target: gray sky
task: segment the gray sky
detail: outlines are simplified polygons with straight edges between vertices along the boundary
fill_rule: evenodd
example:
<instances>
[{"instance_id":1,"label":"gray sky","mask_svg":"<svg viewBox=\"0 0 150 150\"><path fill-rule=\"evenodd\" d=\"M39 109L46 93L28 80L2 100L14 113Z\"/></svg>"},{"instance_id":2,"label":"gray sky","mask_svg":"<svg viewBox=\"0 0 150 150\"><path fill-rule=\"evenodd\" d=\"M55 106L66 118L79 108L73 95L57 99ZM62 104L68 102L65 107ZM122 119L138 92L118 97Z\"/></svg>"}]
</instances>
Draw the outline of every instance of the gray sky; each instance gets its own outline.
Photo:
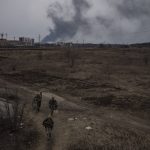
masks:
<instances>
[{"instance_id":1,"label":"gray sky","mask_svg":"<svg viewBox=\"0 0 150 150\"><path fill-rule=\"evenodd\" d=\"M45 42L56 41L82 41L98 43L121 43L144 42L150 42L150 0L0 0L0 33L8 33L8 37L11 38L14 36L18 37L21 36L27 36L32 37L37 39L39 33L43 39L46 35Z\"/></svg>"},{"instance_id":2,"label":"gray sky","mask_svg":"<svg viewBox=\"0 0 150 150\"><path fill-rule=\"evenodd\" d=\"M21 36L28 36L36 38L40 34L42 35L40 36L45 36L47 34L49 25L50 24L48 19L47 18L47 11L46 11L50 2L49 0L0 0L0 32L8 33L8 37L12 37L11 38L14 36L18 37Z\"/></svg>"}]
</instances>

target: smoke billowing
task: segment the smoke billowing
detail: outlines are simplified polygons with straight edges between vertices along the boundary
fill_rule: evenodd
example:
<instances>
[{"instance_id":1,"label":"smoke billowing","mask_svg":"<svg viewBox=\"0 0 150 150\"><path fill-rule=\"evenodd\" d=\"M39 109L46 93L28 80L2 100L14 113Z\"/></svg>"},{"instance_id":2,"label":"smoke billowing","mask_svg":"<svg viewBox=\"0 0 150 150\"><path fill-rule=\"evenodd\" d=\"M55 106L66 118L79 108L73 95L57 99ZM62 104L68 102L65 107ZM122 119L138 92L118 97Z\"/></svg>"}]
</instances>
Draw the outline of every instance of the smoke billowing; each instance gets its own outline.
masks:
<instances>
[{"instance_id":1,"label":"smoke billowing","mask_svg":"<svg viewBox=\"0 0 150 150\"><path fill-rule=\"evenodd\" d=\"M77 41L82 42L84 39L86 42L101 43L107 42L108 43L124 43L141 42L145 42L149 41L150 37L150 26L149 28L150 20L150 10L149 8L150 4L150 0L91 0L54 0L56 1L51 3L47 12L48 13L48 17L51 21L49 30L49 34L43 39L43 42L69 41Z\"/></svg>"},{"instance_id":2,"label":"smoke billowing","mask_svg":"<svg viewBox=\"0 0 150 150\"><path fill-rule=\"evenodd\" d=\"M60 3L56 2L49 7L48 13L48 17L51 18L55 26L54 29L51 29L50 27L50 35L44 38L44 42L53 41L53 42L59 39L61 40L65 40L70 38L72 39L76 34L79 30L84 30L84 32L88 32L89 29L90 31L90 25L88 24L88 20L84 18L82 13L90 8L90 6L88 2L84 0L72 0L73 8L68 6L61 6ZM67 9L69 14L70 9L74 9L73 16L69 19L71 20L67 20L66 16L60 16L62 15L58 13L61 13L66 10L63 9Z\"/></svg>"}]
</instances>

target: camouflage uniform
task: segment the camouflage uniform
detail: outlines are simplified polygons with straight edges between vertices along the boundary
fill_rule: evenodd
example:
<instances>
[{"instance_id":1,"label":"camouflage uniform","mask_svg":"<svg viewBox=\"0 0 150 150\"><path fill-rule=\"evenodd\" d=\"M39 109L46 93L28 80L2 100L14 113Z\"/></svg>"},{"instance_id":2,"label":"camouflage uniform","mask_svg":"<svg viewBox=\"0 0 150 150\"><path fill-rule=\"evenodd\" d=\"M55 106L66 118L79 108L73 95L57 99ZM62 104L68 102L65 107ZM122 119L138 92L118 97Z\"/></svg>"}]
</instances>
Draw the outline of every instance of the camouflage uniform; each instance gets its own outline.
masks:
<instances>
[{"instance_id":1,"label":"camouflage uniform","mask_svg":"<svg viewBox=\"0 0 150 150\"><path fill-rule=\"evenodd\" d=\"M53 96L52 99L49 100L49 106L51 113L52 116L55 109L56 111L58 106L57 103L57 102L54 98Z\"/></svg>"},{"instance_id":2,"label":"camouflage uniform","mask_svg":"<svg viewBox=\"0 0 150 150\"><path fill-rule=\"evenodd\" d=\"M45 128L48 138L52 137L51 136L51 134L54 124L54 123L51 117L46 118L43 122L43 125Z\"/></svg>"},{"instance_id":3,"label":"camouflage uniform","mask_svg":"<svg viewBox=\"0 0 150 150\"><path fill-rule=\"evenodd\" d=\"M41 100L42 98L40 94L38 94L34 97L32 105L34 110L37 110L35 111L39 112L41 105Z\"/></svg>"}]
</instances>

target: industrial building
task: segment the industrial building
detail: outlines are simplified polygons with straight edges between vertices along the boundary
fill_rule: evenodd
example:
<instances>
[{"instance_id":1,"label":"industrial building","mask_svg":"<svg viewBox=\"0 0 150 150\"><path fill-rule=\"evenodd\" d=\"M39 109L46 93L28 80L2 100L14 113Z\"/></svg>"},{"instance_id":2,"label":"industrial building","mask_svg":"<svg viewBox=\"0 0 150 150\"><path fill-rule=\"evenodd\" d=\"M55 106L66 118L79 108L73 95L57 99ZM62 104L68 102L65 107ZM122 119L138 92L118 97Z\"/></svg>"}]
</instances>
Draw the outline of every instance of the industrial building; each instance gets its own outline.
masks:
<instances>
[{"instance_id":1,"label":"industrial building","mask_svg":"<svg viewBox=\"0 0 150 150\"><path fill-rule=\"evenodd\" d=\"M19 40L14 40L16 39L12 40L8 40L1 37L0 40L0 47L12 47L27 46L34 46L34 39L23 37L19 37Z\"/></svg>"},{"instance_id":2,"label":"industrial building","mask_svg":"<svg viewBox=\"0 0 150 150\"><path fill-rule=\"evenodd\" d=\"M5 39L0 39L0 47L6 47L8 45L8 41Z\"/></svg>"},{"instance_id":3,"label":"industrial building","mask_svg":"<svg viewBox=\"0 0 150 150\"><path fill-rule=\"evenodd\" d=\"M34 44L34 39L29 38L25 37L20 37L19 40L19 42L25 45L26 46L33 46Z\"/></svg>"}]
</instances>

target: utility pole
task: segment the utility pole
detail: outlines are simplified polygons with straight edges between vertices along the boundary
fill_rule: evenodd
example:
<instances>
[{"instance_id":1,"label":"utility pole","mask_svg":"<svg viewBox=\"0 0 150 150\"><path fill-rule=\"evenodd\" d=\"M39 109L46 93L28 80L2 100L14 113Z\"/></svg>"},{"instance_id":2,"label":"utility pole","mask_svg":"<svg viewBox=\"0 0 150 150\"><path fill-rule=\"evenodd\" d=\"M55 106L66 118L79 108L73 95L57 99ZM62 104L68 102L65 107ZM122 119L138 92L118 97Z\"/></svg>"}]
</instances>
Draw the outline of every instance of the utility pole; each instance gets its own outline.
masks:
<instances>
[{"instance_id":1,"label":"utility pole","mask_svg":"<svg viewBox=\"0 0 150 150\"><path fill-rule=\"evenodd\" d=\"M1 35L1 39L3 39L4 34L2 32Z\"/></svg>"},{"instance_id":2,"label":"utility pole","mask_svg":"<svg viewBox=\"0 0 150 150\"><path fill-rule=\"evenodd\" d=\"M7 33L5 33L6 39L7 41Z\"/></svg>"},{"instance_id":3,"label":"utility pole","mask_svg":"<svg viewBox=\"0 0 150 150\"><path fill-rule=\"evenodd\" d=\"M41 36L40 33L38 39L39 37L39 46L41 46Z\"/></svg>"},{"instance_id":4,"label":"utility pole","mask_svg":"<svg viewBox=\"0 0 150 150\"><path fill-rule=\"evenodd\" d=\"M78 48L78 39L76 43L76 48Z\"/></svg>"},{"instance_id":5,"label":"utility pole","mask_svg":"<svg viewBox=\"0 0 150 150\"><path fill-rule=\"evenodd\" d=\"M84 48L84 43L85 41L83 39L83 46Z\"/></svg>"}]
</instances>

